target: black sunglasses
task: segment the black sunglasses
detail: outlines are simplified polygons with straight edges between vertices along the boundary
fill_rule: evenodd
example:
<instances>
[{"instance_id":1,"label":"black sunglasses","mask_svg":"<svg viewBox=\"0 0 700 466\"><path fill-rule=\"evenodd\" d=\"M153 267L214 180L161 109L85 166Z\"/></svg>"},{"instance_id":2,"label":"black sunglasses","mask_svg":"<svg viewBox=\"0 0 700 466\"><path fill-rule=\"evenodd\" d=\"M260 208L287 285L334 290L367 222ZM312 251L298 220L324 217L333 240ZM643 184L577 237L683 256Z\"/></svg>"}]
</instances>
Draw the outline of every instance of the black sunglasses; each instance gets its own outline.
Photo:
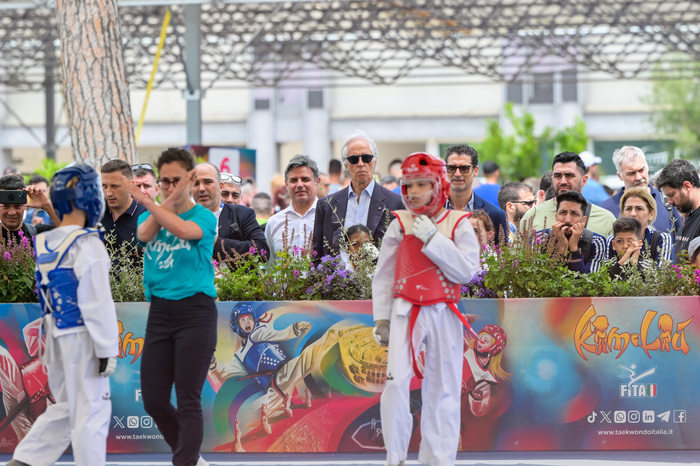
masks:
<instances>
[{"instance_id":1,"label":"black sunglasses","mask_svg":"<svg viewBox=\"0 0 700 466\"><path fill-rule=\"evenodd\" d=\"M363 154L361 155L356 155L348 156L347 159L348 162L353 165L359 163L360 158L362 159L363 163L367 164L371 163L374 157L374 155L370 154Z\"/></svg>"},{"instance_id":2,"label":"black sunglasses","mask_svg":"<svg viewBox=\"0 0 700 466\"><path fill-rule=\"evenodd\" d=\"M530 200L528 201L511 201L511 203L522 204L532 207L536 202L536 200Z\"/></svg>"},{"instance_id":3,"label":"black sunglasses","mask_svg":"<svg viewBox=\"0 0 700 466\"><path fill-rule=\"evenodd\" d=\"M447 165L446 168L447 173L453 174L454 173L458 170L463 174L468 174L474 167L474 165Z\"/></svg>"}]
</instances>

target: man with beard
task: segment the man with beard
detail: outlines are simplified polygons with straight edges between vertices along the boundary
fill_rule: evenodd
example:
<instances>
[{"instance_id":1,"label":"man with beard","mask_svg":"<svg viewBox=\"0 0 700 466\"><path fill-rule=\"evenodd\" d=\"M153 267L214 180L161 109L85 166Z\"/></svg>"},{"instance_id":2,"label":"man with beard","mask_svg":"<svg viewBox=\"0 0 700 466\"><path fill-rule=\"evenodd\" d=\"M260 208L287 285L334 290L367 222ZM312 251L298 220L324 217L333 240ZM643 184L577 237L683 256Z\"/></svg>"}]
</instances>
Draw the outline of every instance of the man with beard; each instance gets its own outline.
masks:
<instances>
[{"instance_id":1,"label":"man with beard","mask_svg":"<svg viewBox=\"0 0 700 466\"><path fill-rule=\"evenodd\" d=\"M217 235L215 240L213 257L220 262L227 261L235 261L239 255L248 254L252 247L255 254L260 255L264 260L269 249L263 232L257 221L253 210L243 205L223 203L221 195L222 185L221 174L215 164L204 162L197 166L192 192L195 202L210 210L217 218Z\"/></svg>"},{"instance_id":2,"label":"man with beard","mask_svg":"<svg viewBox=\"0 0 700 466\"><path fill-rule=\"evenodd\" d=\"M552 182L557 195L572 190L580 194L588 179L585 165L577 153L570 152L562 152L554 157L552 168ZM555 199L551 199L529 210L523 217L521 221L521 228L531 228L538 231L553 226L557 210L557 205ZM586 203L587 207L582 214L585 218L584 227L597 234L606 237L612 234L612 225L616 219L612 213L605 209L595 205Z\"/></svg>"},{"instance_id":3,"label":"man with beard","mask_svg":"<svg viewBox=\"0 0 700 466\"><path fill-rule=\"evenodd\" d=\"M625 190L635 187L644 187L650 192L656 203L656 217L653 223L654 228L662 232L668 232L674 239L676 233L681 229L683 222L676 208L664 204L662 194L654 187L649 184L649 169L644 153L640 148L632 146L624 146L614 152L612 159L617 171L618 178L624 182L624 187L616 194L600 203L600 206L610 211L615 217L619 217L620 211L620 202Z\"/></svg>"},{"instance_id":4,"label":"man with beard","mask_svg":"<svg viewBox=\"0 0 700 466\"><path fill-rule=\"evenodd\" d=\"M556 207L555 221L550 229L541 230L538 234L544 245L554 240L554 251L567 261L567 265L570 270L582 273L596 272L606 258L606 238L594 233L584 227L587 219L585 215L588 204L582 194L571 190L560 193L555 199Z\"/></svg>"},{"instance_id":5,"label":"man with beard","mask_svg":"<svg viewBox=\"0 0 700 466\"><path fill-rule=\"evenodd\" d=\"M508 222L509 230L509 241L512 241L513 237L520 223L520 221L526 212L533 207L536 201L530 186L522 182L510 182L501 187L498 193L498 203L500 208L505 211Z\"/></svg>"},{"instance_id":6,"label":"man with beard","mask_svg":"<svg viewBox=\"0 0 700 466\"><path fill-rule=\"evenodd\" d=\"M686 214L685 222L681 230L677 230L674 248L674 263L680 263L687 254L690 242L696 237L700 236L700 215L698 207L700 207L700 178L695 168L690 162L680 159L675 159L668 163L661 172L658 178L657 184L659 188L668 199L668 203L676 208L682 214Z\"/></svg>"}]
</instances>

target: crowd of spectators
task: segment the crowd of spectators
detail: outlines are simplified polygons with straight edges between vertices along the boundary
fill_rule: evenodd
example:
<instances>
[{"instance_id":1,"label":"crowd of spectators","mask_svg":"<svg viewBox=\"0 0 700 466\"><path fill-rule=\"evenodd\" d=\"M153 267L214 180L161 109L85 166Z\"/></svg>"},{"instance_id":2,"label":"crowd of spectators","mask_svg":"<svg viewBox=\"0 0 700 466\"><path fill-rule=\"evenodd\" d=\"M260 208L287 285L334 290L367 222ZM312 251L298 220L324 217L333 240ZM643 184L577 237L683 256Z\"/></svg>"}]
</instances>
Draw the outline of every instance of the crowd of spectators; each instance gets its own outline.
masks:
<instances>
[{"instance_id":1,"label":"crowd of spectators","mask_svg":"<svg viewBox=\"0 0 700 466\"><path fill-rule=\"evenodd\" d=\"M450 189L445 208L472 212L471 222L481 247L494 253L525 233L535 233L540 243L553 244L551 250L565 259L568 269L581 273L595 272L607 263L613 277L625 276L622 269L628 262L641 269L689 260L700 262L700 179L696 167L684 159L671 160L658 174L655 184L650 183L649 168L643 150L632 146L621 147L610 156L623 187L602 200L598 166L603 159L589 152L563 152L555 155L550 169L539 178L501 183L499 166L489 159L480 166L478 152L468 144L448 147L444 158ZM352 247L368 241L378 248L393 216L392 212L404 208L401 193L401 159L392 160L384 177L377 172L380 156L374 141L361 130L348 137L341 150L340 160L332 159L324 174L312 156L298 154L289 161L282 175L275 177L268 193L258 187L253 179L219 171L217 166L208 162L197 164L190 194L193 202L207 208L218 220L212 260L233 267L242 256L257 254L262 261L276 262L281 254L307 258L317 264L325 255L340 256L351 270ZM102 225L116 246L132 243L142 258L142 250L135 238L138 218L146 209L130 195L132 183L156 205L168 184L150 163L131 164L116 158L101 166L102 187L106 204ZM3 240L18 239L19 231L31 237L53 227L58 221L47 196L48 180L33 175L26 186L23 177L13 172L0 178L0 190L25 190L29 197L28 204L0 204L0 218Z\"/></svg>"}]
</instances>

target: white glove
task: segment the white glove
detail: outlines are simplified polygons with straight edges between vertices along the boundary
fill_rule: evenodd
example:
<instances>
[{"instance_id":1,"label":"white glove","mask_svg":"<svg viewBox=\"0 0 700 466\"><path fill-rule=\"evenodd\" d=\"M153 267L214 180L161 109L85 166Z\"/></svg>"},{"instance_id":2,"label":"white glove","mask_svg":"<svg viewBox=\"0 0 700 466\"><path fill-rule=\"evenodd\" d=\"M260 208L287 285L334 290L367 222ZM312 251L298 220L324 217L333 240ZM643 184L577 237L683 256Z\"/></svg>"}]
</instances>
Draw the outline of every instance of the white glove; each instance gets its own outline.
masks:
<instances>
[{"instance_id":1,"label":"white glove","mask_svg":"<svg viewBox=\"0 0 700 466\"><path fill-rule=\"evenodd\" d=\"M99 374L103 377L107 377L111 376L114 372L116 368L117 362L117 357L112 357L108 358L99 358Z\"/></svg>"},{"instance_id":2,"label":"white glove","mask_svg":"<svg viewBox=\"0 0 700 466\"><path fill-rule=\"evenodd\" d=\"M421 215L415 218L413 228L413 234L424 243L428 243L437 231L437 227L433 220L425 215Z\"/></svg>"},{"instance_id":3,"label":"white glove","mask_svg":"<svg viewBox=\"0 0 700 466\"><path fill-rule=\"evenodd\" d=\"M390 320L377 320L375 323L375 327L373 331L373 336L375 340L379 345L384 347L388 346L389 341L390 327Z\"/></svg>"}]
</instances>

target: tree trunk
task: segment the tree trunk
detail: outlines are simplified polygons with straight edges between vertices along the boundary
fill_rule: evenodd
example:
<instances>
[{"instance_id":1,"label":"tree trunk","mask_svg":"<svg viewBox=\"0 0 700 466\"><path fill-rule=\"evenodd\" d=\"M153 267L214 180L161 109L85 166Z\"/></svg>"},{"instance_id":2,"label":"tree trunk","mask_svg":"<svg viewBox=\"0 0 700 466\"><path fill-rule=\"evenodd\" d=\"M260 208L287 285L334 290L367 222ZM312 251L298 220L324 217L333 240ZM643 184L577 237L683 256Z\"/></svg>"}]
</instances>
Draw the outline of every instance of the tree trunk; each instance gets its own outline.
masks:
<instances>
[{"instance_id":1,"label":"tree trunk","mask_svg":"<svg viewBox=\"0 0 700 466\"><path fill-rule=\"evenodd\" d=\"M61 43L61 60L62 80L74 157L76 161L88 163L97 169L109 159L121 158L130 163L137 159L128 88L125 71L122 47L122 38L119 26L117 0L58 0L56 5L58 30Z\"/></svg>"}]
</instances>

